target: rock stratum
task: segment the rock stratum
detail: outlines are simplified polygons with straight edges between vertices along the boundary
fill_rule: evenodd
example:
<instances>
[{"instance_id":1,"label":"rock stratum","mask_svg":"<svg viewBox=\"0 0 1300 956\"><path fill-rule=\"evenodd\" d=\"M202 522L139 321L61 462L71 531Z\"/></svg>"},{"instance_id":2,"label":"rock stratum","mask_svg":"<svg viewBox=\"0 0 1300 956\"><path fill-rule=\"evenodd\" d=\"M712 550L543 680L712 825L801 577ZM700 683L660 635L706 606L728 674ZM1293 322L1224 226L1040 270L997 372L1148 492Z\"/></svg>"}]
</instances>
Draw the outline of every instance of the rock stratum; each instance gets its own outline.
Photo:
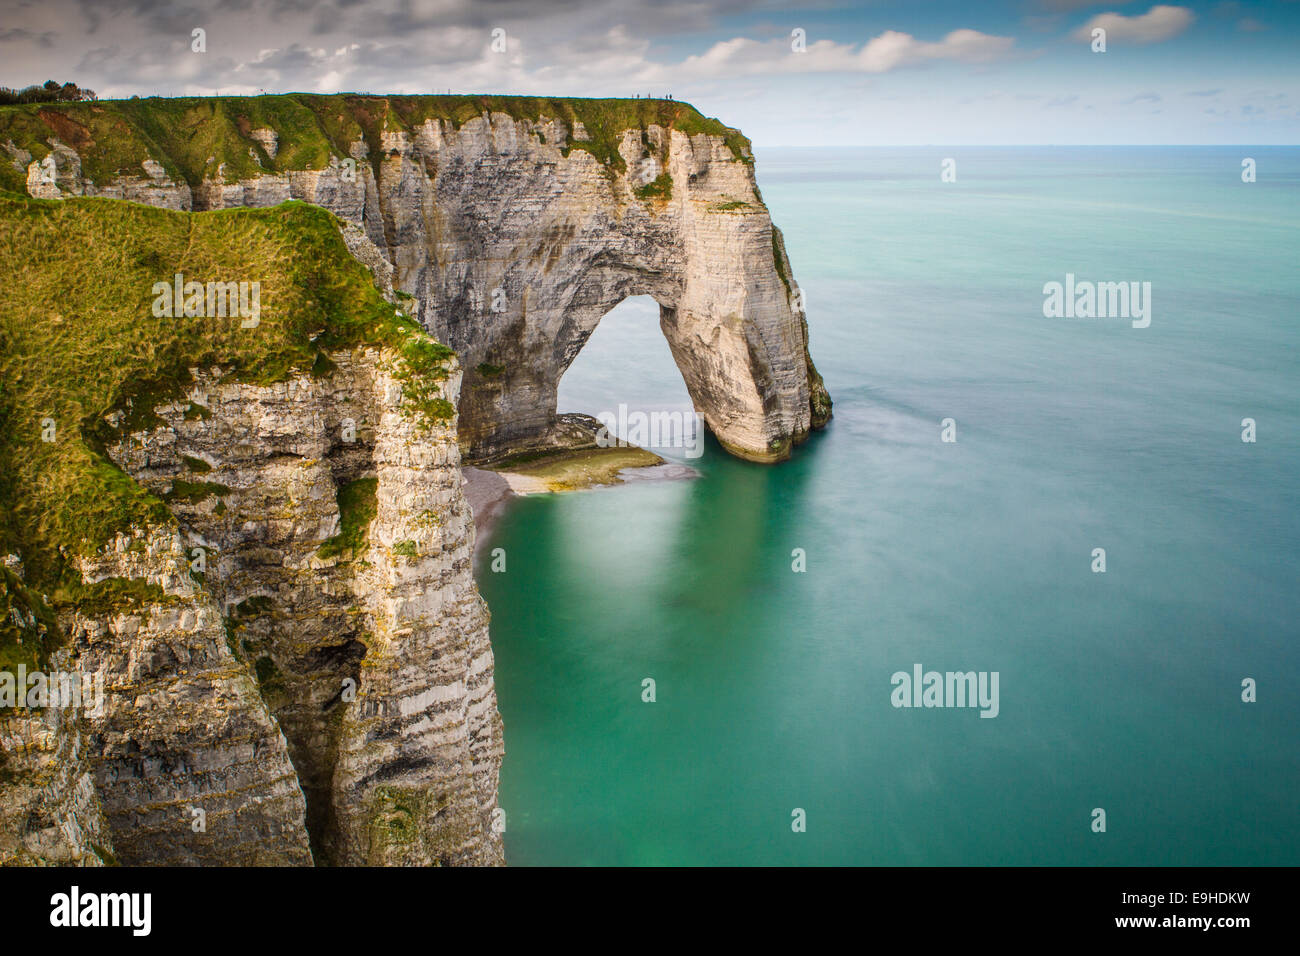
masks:
<instances>
[{"instance_id":1,"label":"rock stratum","mask_svg":"<svg viewBox=\"0 0 1300 956\"><path fill-rule=\"evenodd\" d=\"M474 522L462 492L461 459L491 459L567 441L556 407L556 384L604 313L628 295L651 294L693 400L724 447L741 457L774 462L830 417L830 401L807 353L807 329L782 242L758 196L747 140L681 103L476 97L294 97L140 100L0 109L0 254L0 673L65 673L103 689L94 706L0 706L0 864L496 864L504 862L496 785L503 751L485 606L472 579ZM211 292L159 310L156 283L257 281L261 300L255 319L214 308Z\"/></svg>"}]
</instances>

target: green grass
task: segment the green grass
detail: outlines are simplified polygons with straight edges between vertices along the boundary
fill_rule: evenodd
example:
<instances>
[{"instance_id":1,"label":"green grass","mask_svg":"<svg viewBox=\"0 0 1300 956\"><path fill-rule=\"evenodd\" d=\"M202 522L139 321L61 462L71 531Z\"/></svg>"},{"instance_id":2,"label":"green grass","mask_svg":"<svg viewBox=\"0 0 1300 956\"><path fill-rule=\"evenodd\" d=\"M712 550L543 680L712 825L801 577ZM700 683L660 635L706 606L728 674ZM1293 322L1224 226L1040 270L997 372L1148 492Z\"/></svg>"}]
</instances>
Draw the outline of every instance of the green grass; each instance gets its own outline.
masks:
<instances>
[{"instance_id":1,"label":"green grass","mask_svg":"<svg viewBox=\"0 0 1300 956\"><path fill-rule=\"evenodd\" d=\"M431 415L443 412L433 397L452 354L382 298L369 272L348 253L333 215L297 201L266 209L240 209L188 214L106 199L39 200L0 195L0 553L21 555L24 580L6 576L5 608L47 602L52 609L76 605L87 609L160 598L161 591L142 591L137 582L83 586L74 563L125 530L172 523L167 503L137 483L110 460L103 449L135 428L155 423L154 404L183 399L192 367L220 367L229 381L268 384L321 367L321 354L365 344L386 347L399 357L395 370L417 411ZM152 285L178 272L198 281L234 279L261 282L261 322L255 329L241 329L239 318L154 318ZM230 491L211 482L176 480L167 498L196 500ZM0 632L0 655L33 652L37 639L15 627ZM209 417L208 410L190 403L184 416L192 421ZM42 422L54 422L54 442L42 441ZM123 413L124 423L110 425L110 413Z\"/></svg>"},{"instance_id":2,"label":"green grass","mask_svg":"<svg viewBox=\"0 0 1300 956\"><path fill-rule=\"evenodd\" d=\"M318 555L323 558L342 557L352 557L365 549L368 529L377 512L377 478L365 478L352 481L340 487L337 494L337 499L340 516L340 529L338 533L324 542L318 551Z\"/></svg>"},{"instance_id":3,"label":"green grass","mask_svg":"<svg viewBox=\"0 0 1300 956\"><path fill-rule=\"evenodd\" d=\"M665 171L649 183L634 189L635 194L642 199L649 199L653 198L666 200L672 197L672 176Z\"/></svg>"},{"instance_id":4,"label":"green grass","mask_svg":"<svg viewBox=\"0 0 1300 956\"><path fill-rule=\"evenodd\" d=\"M774 266L778 275L786 289L788 296L793 294L790 278L785 267L785 260L782 254L782 239L779 231L774 224L771 228L771 243Z\"/></svg>"},{"instance_id":5,"label":"green grass","mask_svg":"<svg viewBox=\"0 0 1300 956\"><path fill-rule=\"evenodd\" d=\"M214 496L220 497L230 494L231 489L223 484L208 482L191 482L177 478L172 483L171 489L162 495L164 501L170 502L180 500L191 503L195 503Z\"/></svg>"},{"instance_id":6,"label":"green grass","mask_svg":"<svg viewBox=\"0 0 1300 956\"><path fill-rule=\"evenodd\" d=\"M0 567L0 671L14 672L21 663L30 671L43 669L49 654L58 644L58 631L52 611L39 595L26 588L18 576L7 568Z\"/></svg>"},{"instance_id":7,"label":"green grass","mask_svg":"<svg viewBox=\"0 0 1300 956\"><path fill-rule=\"evenodd\" d=\"M753 163L750 142L741 133L699 113L689 104L672 100L569 98L476 95L414 96L320 95L293 93L252 97L138 98L77 103L32 104L0 107L0 143L11 142L39 161L50 152L49 140L53 135L80 154L83 174L99 186L120 175L142 176L141 161L152 156L173 179L196 187L207 178L230 182L267 172L325 168L332 158L345 159L353 142L365 141L372 165L385 158L380 139L384 132L410 131L432 118L457 128L488 111L530 121L559 120L570 130L580 121L589 138L558 144L566 156L572 149L586 150L604 165L622 172L626 166L618 150L624 131L657 125L692 135L703 133L722 137L738 161ZM0 153L0 188L25 192L26 172ZM250 134L266 127L278 132L278 152L274 157Z\"/></svg>"},{"instance_id":8,"label":"green grass","mask_svg":"<svg viewBox=\"0 0 1300 956\"><path fill-rule=\"evenodd\" d=\"M452 350L425 335L417 336L413 335L403 340L399 349L403 362L394 374L403 388L402 405L404 410L419 417L422 425L428 427L451 420L455 412L454 405L442 397L442 384L450 374L446 362L455 355Z\"/></svg>"}]
</instances>

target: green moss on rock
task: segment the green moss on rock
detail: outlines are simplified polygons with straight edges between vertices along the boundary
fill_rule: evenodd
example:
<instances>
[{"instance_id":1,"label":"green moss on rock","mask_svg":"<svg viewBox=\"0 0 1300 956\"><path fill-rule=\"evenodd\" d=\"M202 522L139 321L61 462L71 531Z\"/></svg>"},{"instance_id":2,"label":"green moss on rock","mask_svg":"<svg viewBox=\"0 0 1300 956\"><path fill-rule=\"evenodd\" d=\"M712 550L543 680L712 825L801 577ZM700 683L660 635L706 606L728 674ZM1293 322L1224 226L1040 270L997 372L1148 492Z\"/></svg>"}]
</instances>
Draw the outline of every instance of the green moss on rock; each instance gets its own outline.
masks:
<instances>
[{"instance_id":1,"label":"green moss on rock","mask_svg":"<svg viewBox=\"0 0 1300 956\"><path fill-rule=\"evenodd\" d=\"M214 496L221 497L231 493L231 489L223 484L211 482L194 482L178 479L172 482L171 489L162 495L163 500L168 502L183 501L190 503L196 503Z\"/></svg>"},{"instance_id":2,"label":"green moss on rock","mask_svg":"<svg viewBox=\"0 0 1300 956\"><path fill-rule=\"evenodd\" d=\"M321 558L352 557L364 550L367 543L368 529L377 512L377 478L363 478L349 482L338 489L337 498L340 517L340 529L338 533L325 541L317 552Z\"/></svg>"},{"instance_id":3,"label":"green moss on rock","mask_svg":"<svg viewBox=\"0 0 1300 956\"><path fill-rule=\"evenodd\" d=\"M0 671L14 672L20 664L25 665L29 671L45 669L49 655L60 642L60 633L55 623L54 614L42 596L27 588L19 576L8 568L0 566Z\"/></svg>"},{"instance_id":4,"label":"green moss on rock","mask_svg":"<svg viewBox=\"0 0 1300 956\"><path fill-rule=\"evenodd\" d=\"M771 231L771 243L774 266L778 275L786 289L788 295L792 294L792 285L786 269L783 248L783 244L779 230L773 225Z\"/></svg>"},{"instance_id":5,"label":"green moss on rock","mask_svg":"<svg viewBox=\"0 0 1300 956\"><path fill-rule=\"evenodd\" d=\"M454 855L469 838L468 829L463 817L449 812L451 805L449 795L436 793L429 789L408 786L384 785L375 788L370 797L368 829L370 840L369 861L371 865L432 863L436 865L447 865L455 862Z\"/></svg>"},{"instance_id":6,"label":"green moss on rock","mask_svg":"<svg viewBox=\"0 0 1300 956\"><path fill-rule=\"evenodd\" d=\"M672 197L672 176L665 171L653 180L639 187L634 190L636 197L643 199L661 199L666 200Z\"/></svg>"},{"instance_id":7,"label":"green moss on rock","mask_svg":"<svg viewBox=\"0 0 1300 956\"><path fill-rule=\"evenodd\" d=\"M286 687L283 674L270 656L261 656L254 662L254 672L263 698L267 700L269 706L273 698L284 694Z\"/></svg>"}]
</instances>

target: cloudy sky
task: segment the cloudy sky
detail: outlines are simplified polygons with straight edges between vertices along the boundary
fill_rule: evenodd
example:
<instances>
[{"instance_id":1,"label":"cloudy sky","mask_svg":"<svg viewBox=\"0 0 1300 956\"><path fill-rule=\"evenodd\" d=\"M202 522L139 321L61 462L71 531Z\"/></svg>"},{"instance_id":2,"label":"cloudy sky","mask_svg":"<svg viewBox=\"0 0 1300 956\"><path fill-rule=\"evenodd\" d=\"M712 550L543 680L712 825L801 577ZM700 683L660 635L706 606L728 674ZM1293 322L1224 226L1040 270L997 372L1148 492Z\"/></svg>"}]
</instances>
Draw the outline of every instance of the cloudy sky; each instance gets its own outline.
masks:
<instances>
[{"instance_id":1,"label":"cloudy sky","mask_svg":"<svg viewBox=\"0 0 1300 956\"><path fill-rule=\"evenodd\" d=\"M106 97L291 91L484 92L597 96L672 95L743 130L760 146L911 144L1170 143L1300 143L1300 1L1272 0L1167 4L1050 0L859 0L370 0L199 0L169 4L152 0L0 0L0 86L72 80ZM1096 27L1106 29L1106 52L1092 51ZM205 30L206 52L192 51L194 29Z\"/></svg>"}]
</instances>

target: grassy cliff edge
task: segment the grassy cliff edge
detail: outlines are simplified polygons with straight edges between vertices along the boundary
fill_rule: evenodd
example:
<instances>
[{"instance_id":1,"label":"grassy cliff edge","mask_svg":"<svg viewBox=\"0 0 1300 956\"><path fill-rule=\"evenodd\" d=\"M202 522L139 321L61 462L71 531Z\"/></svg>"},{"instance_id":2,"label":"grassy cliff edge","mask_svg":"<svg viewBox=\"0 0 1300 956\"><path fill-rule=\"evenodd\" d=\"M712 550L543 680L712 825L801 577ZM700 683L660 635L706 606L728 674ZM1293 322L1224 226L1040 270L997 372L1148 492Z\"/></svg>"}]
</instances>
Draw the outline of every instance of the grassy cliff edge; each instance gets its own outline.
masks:
<instances>
[{"instance_id":1,"label":"grassy cliff edge","mask_svg":"<svg viewBox=\"0 0 1300 956\"><path fill-rule=\"evenodd\" d=\"M366 345L389 350L401 358L397 368L415 414L443 419L455 410L427 398L431 383L446 377L451 353L383 298L368 270L349 254L334 216L321 208L294 201L273 208L184 213L106 199L38 200L0 194L0 519L0 555L18 555L22 572L5 570L3 597L24 625L0 631L0 662L33 664L50 651L49 606L115 606L131 600L144 582L107 581L88 587L76 569L76 557L93 553L120 532L172 521L168 505L118 468L102 451L107 441L154 424L153 407L168 400L184 400L193 368L219 368L227 380L268 384L330 365L327 353ZM179 274L196 282L259 282L261 315L253 328L238 316L156 316L154 286Z\"/></svg>"},{"instance_id":2,"label":"grassy cliff edge","mask_svg":"<svg viewBox=\"0 0 1300 956\"><path fill-rule=\"evenodd\" d=\"M565 124L567 138L557 145L566 155L574 148L588 151L604 164L622 170L624 163L617 149L624 130L658 126L691 135L706 134L722 137L738 161L753 162L749 140L738 131L700 113L691 105L673 100L568 98L482 95L411 95L311 94L295 93L252 97L139 98L72 103L34 104L0 107L0 183L0 188L23 192L28 162L42 160L51 150L52 137L81 154L84 175L100 187L119 176L140 176L146 158L159 162L172 179L195 188L205 180L232 182L266 173L325 168L333 158L349 158L353 142L366 142L371 163L382 159L381 133L413 130L431 119L458 127L485 114L503 114L540 125L551 119ZM271 149L257 130L276 130L279 143Z\"/></svg>"}]
</instances>

